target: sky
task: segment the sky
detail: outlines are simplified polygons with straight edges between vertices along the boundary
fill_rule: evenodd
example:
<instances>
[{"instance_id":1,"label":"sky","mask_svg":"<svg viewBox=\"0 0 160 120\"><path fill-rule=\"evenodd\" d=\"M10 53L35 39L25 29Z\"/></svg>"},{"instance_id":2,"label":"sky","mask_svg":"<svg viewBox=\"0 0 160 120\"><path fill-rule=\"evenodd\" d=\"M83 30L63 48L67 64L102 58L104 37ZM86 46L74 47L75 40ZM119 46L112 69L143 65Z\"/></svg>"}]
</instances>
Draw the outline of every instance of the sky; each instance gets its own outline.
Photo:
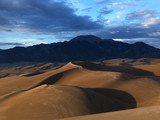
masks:
<instances>
[{"instance_id":1,"label":"sky","mask_svg":"<svg viewBox=\"0 0 160 120\"><path fill-rule=\"evenodd\" d=\"M131 43L141 41L151 45L160 49L160 0L0 0L0 49L6 49L11 48L17 46L29 46L42 43L45 44L49 43L67 41L79 35L95 35L104 39L113 39L117 41L121 41Z\"/></svg>"}]
</instances>

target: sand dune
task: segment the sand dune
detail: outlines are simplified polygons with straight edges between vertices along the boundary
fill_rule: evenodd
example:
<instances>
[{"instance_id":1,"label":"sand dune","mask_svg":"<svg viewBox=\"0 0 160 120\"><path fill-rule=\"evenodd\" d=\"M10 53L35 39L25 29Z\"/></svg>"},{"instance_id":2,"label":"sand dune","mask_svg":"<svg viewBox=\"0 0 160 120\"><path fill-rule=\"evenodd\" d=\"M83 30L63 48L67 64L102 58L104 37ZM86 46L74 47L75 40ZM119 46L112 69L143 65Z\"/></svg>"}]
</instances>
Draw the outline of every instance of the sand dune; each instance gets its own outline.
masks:
<instances>
[{"instance_id":1,"label":"sand dune","mask_svg":"<svg viewBox=\"0 0 160 120\"><path fill-rule=\"evenodd\" d=\"M130 59L125 58L121 59L117 59L105 60L101 62L97 62L102 64L105 65L113 65L120 66L118 65L125 66L130 66L145 65L149 65L156 64L160 63L160 59L152 58L146 58L134 59Z\"/></svg>"},{"instance_id":2,"label":"sand dune","mask_svg":"<svg viewBox=\"0 0 160 120\"><path fill-rule=\"evenodd\" d=\"M84 89L75 87L63 86L47 85L43 85L41 86L30 90L22 91L21 91L15 94L13 94L9 97L4 100L0 102L1 109L0 116L3 118L7 118L3 120L17 120L21 119L26 120L42 120L46 119L50 120L53 119L69 117L76 116L91 114L106 112L122 110L127 109L136 108L136 102L132 96L125 92L116 90L104 89L99 89L101 90L95 89ZM124 99L128 99L125 102Z\"/></svg>"},{"instance_id":3,"label":"sand dune","mask_svg":"<svg viewBox=\"0 0 160 120\"><path fill-rule=\"evenodd\" d=\"M38 87L28 91L24 91L13 96L0 103L1 108L0 113L1 118L4 118L4 120L48 120L60 118L75 116L89 114L91 113L91 109L90 111L87 101L88 102L82 91L77 88L72 87L52 86L43 85L43 86Z\"/></svg>"},{"instance_id":4,"label":"sand dune","mask_svg":"<svg viewBox=\"0 0 160 120\"><path fill-rule=\"evenodd\" d=\"M99 71L105 71L118 72L131 74L141 76L153 76L154 74L152 72L140 69L134 67L126 66L110 66L98 64L87 62L81 62L77 63L73 63L81 66L82 66L82 67L90 70Z\"/></svg>"},{"instance_id":5,"label":"sand dune","mask_svg":"<svg viewBox=\"0 0 160 120\"><path fill-rule=\"evenodd\" d=\"M149 71L154 73L156 76L160 76L160 62L159 64L149 65L145 65L133 66L136 68Z\"/></svg>"},{"instance_id":6,"label":"sand dune","mask_svg":"<svg viewBox=\"0 0 160 120\"><path fill-rule=\"evenodd\" d=\"M62 119L60 120L159 120L160 114L160 106L155 106L151 107L141 108L136 109L121 111L117 112L109 113L98 114L85 116L77 117Z\"/></svg>"},{"instance_id":7,"label":"sand dune","mask_svg":"<svg viewBox=\"0 0 160 120\"><path fill-rule=\"evenodd\" d=\"M125 91L126 92L130 94L136 99L138 108L139 107L146 106L159 105L160 103L160 102L158 99L158 98L160 95L160 78L155 76L135 76L135 73L131 74L124 73L118 72L114 72L104 71L97 71L89 70L84 68L80 68L65 74L63 74L65 75L54 84L57 85L68 85L77 86L85 88L107 88ZM117 71L117 69L114 70Z\"/></svg>"},{"instance_id":8,"label":"sand dune","mask_svg":"<svg viewBox=\"0 0 160 120\"><path fill-rule=\"evenodd\" d=\"M9 76L22 75L31 76L36 74L40 74L48 71L57 69L63 65L65 64L63 63L9 63L11 64L7 63L9 64L5 63L7 64L0 64L0 78L9 77ZM6 67L7 66L9 67Z\"/></svg>"},{"instance_id":9,"label":"sand dune","mask_svg":"<svg viewBox=\"0 0 160 120\"><path fill-rule=\"evenodd\" d=\"M41 66L37 67L35 71L33 70L35 66L27 66L24 68L32 68L32 73L13 76L2 78L0 80L0 119L5 120L17 120L21 119L26 120L49 120L53 119L70 117L93 114L97 113L110 112L120 115L122 113L112 112L117 111L135 108L145 107L147 112L148 106L160 106L160 77L154 76L153 71L147 71L147 69L142 69L124 66L107 66L85 62L81 62L79 63L69 63L62 67L56 69L52 69L48 70L48 64L46 70L48 71L42 72L45 68L43 64L42 70L37 71ZM130 114L135 111L131 110L127 113ZM112 113L105 113L104 116L111 114ZM144 111L141 109L137 109L137 111ZM87 119L93 118L89 116ZM140 115L146 114L145 112ZM160 109L158 108L152 108L155 109ZM115 115L111 115L111 117ZM117 118L113 118L113 120Z\"/></svg>"},{"instance_id":10,"label":"sand dune","mask_svg":"<svg viewBox=\"0 0 160 120\"><path fill-rule=\"evenodd\" d=\"M21 90L25 90L30 89L37 86L45 81L47 81L49 78L52 82L57 81L53 78L58 75L57 74L61 73L66 72L69 70L73 69L78 66L75 65L71 66L69 66L69 64L65 66L60 68L60 69L55 70L51 70L47 72L40 74L31 76L27 76L23 74L18 76L14 76L2 78L0 80L0 101L2 97L3 99L3 96L6 96L13 93Z\"/></svg>"}]
</instances>

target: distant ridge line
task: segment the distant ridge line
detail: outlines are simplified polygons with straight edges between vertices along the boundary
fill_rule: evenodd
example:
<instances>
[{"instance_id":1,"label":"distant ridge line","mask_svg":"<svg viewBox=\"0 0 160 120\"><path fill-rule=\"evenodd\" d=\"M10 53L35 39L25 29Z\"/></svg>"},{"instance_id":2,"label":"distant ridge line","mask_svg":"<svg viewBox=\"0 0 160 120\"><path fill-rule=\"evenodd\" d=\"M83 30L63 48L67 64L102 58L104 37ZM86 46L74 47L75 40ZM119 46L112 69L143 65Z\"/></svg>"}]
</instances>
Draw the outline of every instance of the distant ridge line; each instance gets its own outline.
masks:
<instances>
[{"instance_id":1,"label":"distant ridge line","mask_svg":"<svg viewBox=\"0 0 160 120\"><path fill-rule=\"evenodd\" d=\"M139 58L160 58L160 49L156 48L142 42L138 42L133 44L130 44L112 40L113 39L102 39L98 37L91 35L86 35L84 36L78 36L69 41L55 43L49 44L42 44L26 47L16 47L11 49L5 50L0 50L0 61L1 63L14 62L61 62L88 61L98 61L107 59L126 58L136 59Z\"/></svg>"}]
</instances>

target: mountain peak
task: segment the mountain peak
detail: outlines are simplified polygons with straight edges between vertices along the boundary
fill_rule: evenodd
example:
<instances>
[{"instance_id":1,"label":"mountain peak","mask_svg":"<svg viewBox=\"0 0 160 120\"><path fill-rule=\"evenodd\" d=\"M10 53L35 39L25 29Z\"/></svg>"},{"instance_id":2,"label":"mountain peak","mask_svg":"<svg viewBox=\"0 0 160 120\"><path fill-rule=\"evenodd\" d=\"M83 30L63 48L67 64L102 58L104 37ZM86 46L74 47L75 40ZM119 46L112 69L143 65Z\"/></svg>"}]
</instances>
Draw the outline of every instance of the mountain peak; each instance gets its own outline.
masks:
<instances>
[{"instance_id":1,"label":"mountain peak","mask_svg":"<svg viewBox=\"0 0 160 120\"><path fill-rule=\"evenodd\" d=\"M70 42L81 41L86 41L91 43L98 42L102 41L102 39L93 35L80 35L82 36L78 36L74 38L71 40L70 41Z\"/></svg>"},{"instance_id":2,"label":"mountain peak","mask_svg":"<svg viewBox=\"0 0 160 120\"><path fill-rule=\"evenodd\" d=\"M121 42L114 41L111 39L102 39L92 35L89 35L85 36L78 36L70 41L71 42L62 42L50 44L40 45L36 45L29 47L20 47L7 50L4 50L0 51L0 63L5 62L3 63L12 62L17 62L21 61L30 62L53 62L51 61L60 62L65 62L72 61L70 62L76 61L97 61L106 59L127 58L149 58L147 57L154 58L160 58L160 49L155 48L148 45L142 42L138 42L133 44L129 44ZM70 64L70 66L74 66L71 63Z\"/></svg>"},{"instance_id":3,"label":"mountain peak","mask_svg":"<svg viewBox=\"0 0 160 120\"><path fill-rule=\"evenodd\" d=\"M134 45L144 47L142 46L146 46L153 47L143 42L137 42L132 45Z\"/></svg>"}]
</instances>

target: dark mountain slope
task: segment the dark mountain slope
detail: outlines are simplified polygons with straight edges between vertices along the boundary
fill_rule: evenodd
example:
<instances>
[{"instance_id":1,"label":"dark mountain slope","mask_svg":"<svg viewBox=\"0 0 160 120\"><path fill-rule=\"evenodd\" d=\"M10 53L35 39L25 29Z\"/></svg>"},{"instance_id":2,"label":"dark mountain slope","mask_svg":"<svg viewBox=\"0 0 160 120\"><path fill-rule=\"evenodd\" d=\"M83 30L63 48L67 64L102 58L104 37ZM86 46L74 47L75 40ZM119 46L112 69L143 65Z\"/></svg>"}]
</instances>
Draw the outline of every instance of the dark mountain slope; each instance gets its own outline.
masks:
<instances>
[{"instance_id":1,"label":"dark mountain slope","mask_svg":"<svg viewBox=\"0 0 160 120\"><path fill-rule=\"evenodd\" d=\"M43 44L32 46L26 48L22 47L16 47L11 49L5 50L1 50L0 53L0 62L17 62L22 61L43 62L59 62L78 61L90 61L107 59L120 58L141 58L145 57L160 58L160 49L155 48L146 44L142 42L138 42L134 44L129 44L121 42L114 41L110 39L103 40L95 36L94 36L88 35L90 36L79 36L75 38L70 41L61 42L49 44Z\"/></svg>"}]
</instances>

